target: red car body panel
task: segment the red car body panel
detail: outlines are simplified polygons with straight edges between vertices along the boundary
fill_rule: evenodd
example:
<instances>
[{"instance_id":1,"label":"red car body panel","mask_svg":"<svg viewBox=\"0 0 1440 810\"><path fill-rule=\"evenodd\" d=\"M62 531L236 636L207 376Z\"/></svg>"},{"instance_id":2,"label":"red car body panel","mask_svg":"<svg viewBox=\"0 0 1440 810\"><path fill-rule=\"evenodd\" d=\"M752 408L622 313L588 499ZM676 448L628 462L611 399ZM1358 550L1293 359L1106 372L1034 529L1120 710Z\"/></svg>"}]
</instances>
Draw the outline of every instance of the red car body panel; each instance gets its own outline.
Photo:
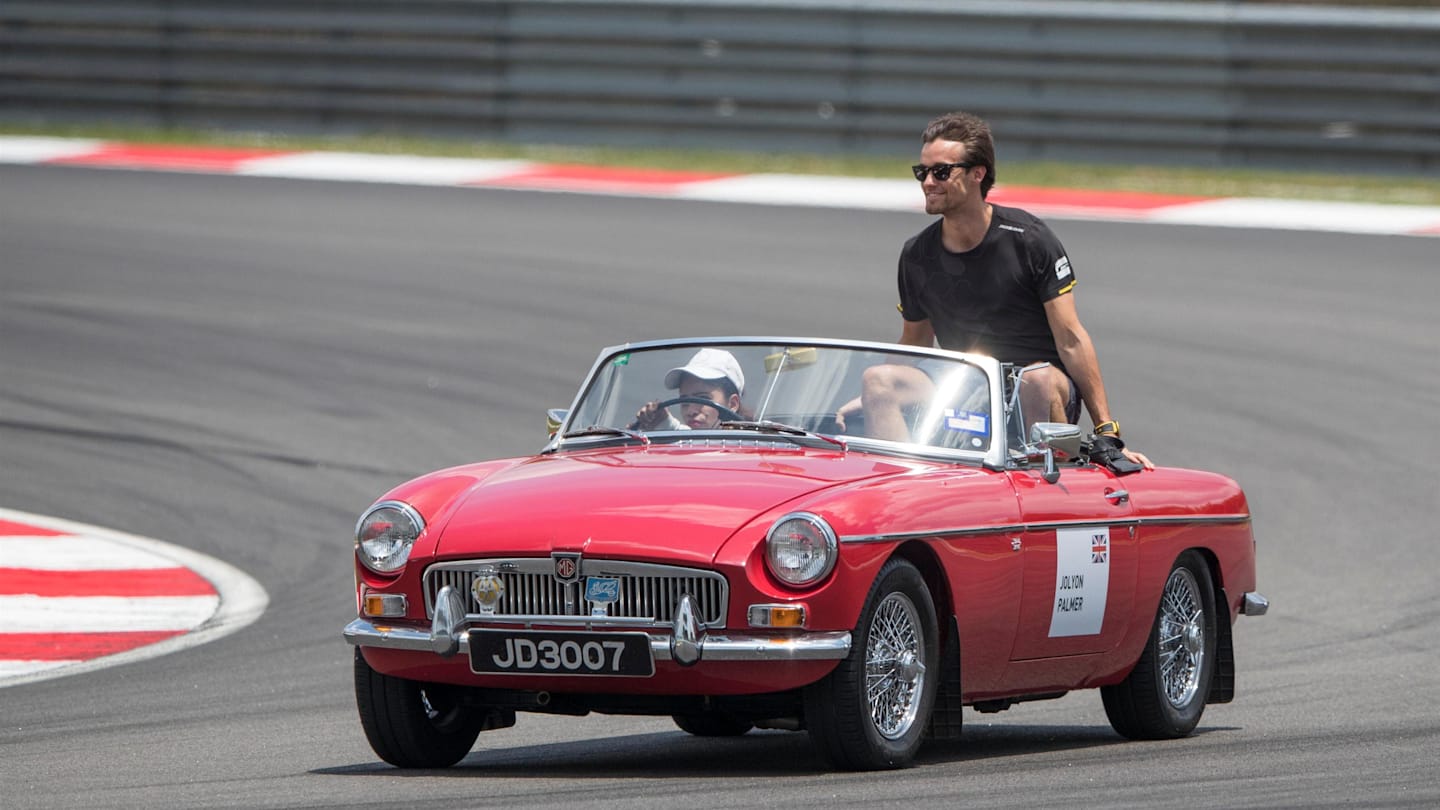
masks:
<instances>
[{"instance_id":1,"label":"red car body panel","mask_svg":"<svg viewBox=\"0 0 1440 810\"><path fill-rule=\"evenodd\" d=\"M590 556L708 566L728 537L757 514L828 486L907 468L859 456L808 453L792 448L759 450L743 453L669 446L602 450L530 459L489 476L470 491L448 519L435 552L439 559L472 558L481 547L487 555L549 555L551 551L583 551Z\"/></svg>"}]
</instances>

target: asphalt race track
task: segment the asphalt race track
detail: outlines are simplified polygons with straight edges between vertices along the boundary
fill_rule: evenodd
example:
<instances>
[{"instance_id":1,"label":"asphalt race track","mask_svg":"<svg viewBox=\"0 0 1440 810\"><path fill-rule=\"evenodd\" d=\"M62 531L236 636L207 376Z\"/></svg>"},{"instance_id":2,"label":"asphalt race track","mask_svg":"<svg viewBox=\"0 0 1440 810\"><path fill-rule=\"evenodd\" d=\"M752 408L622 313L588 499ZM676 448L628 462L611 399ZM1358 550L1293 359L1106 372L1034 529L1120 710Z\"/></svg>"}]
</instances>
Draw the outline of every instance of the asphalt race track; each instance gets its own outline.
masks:
<instances>
[{"instance_id":1,"label":"asphalt race track","mask_svg":"<svg viewBox=\"0 0 1440 810\"><path fill-rule=\"evenodd\" d=\"M108 669L0 689L0 807L19 808L292 807L812 807L854 802L890 806L1072 807L1433 806L1440 802L1440 610L1434 506L1439 491L1440 243L1433 239L1056 221L1077 270L1080 311L1099 348L1112 402L1130 443L1161 463L1218 470L1239 479L1251 496L1269 615L1237 622L1238 699L1207 710L1196 736L1166 743L1127 743L1109 729L1097 692L967 718L963 742L928 747L914 769L874 774L825 773L803 735L775 731L722 740L690 738L664 719L522 717L516 728L486 734L458 768L405 774L379 762L364 740L354 708L343 626L353 615L350 535L359 512L392 484L432 468L539 448L546 408L566 406L601 346L636 339L702 334L815 334L894 339L894 255L924 215L551 194L0 166L0 504L181 544L245 570L269 592L268 612L242 631L197 648Z\"/></svg>"}]
</instances>

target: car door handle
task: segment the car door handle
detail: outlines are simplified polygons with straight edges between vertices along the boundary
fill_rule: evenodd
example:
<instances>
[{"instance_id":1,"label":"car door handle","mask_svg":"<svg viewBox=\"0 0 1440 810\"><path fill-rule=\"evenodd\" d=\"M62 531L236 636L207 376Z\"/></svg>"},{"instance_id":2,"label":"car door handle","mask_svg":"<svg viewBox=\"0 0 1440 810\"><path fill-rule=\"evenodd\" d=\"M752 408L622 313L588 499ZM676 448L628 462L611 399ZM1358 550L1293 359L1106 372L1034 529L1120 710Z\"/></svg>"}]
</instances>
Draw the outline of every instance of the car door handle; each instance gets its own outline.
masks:
<instances>
[{"instance_id":1,"label":"car door handle","mask_svg":"<svg viewBox=\"0 0 1440 810\"><path fill-rule=\"evenodd\" d=\"M1104 495L1104 499L1112 501L1117 505L1125 502L1129 500L1129 494L1127 490L1107 490Z\"/></svg>"}]
</instances>

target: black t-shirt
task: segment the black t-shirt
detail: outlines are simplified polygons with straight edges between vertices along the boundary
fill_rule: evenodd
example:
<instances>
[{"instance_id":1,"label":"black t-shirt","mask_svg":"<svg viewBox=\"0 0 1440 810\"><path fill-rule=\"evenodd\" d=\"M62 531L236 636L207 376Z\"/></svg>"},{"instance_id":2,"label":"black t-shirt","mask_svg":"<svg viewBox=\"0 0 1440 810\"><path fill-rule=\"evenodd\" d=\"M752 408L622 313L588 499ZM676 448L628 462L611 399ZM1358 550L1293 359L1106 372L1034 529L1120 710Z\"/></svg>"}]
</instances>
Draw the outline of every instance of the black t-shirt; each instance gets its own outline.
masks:
<instances>
[{"instance_id":1,"label":"black t-shirt","mask_svg":"<svg viewBox=\"0 0 1440 810\"><path fill-rule=\"evenodd\" d=\"M992 204L992 224L979 245L966 253L955 253L944 249L941 237L942 220L938 220L904 244L899 260L898 277L901 313L907 321L930 320L941 348L988 354L1006 363L1049 361L1063 368L1044 309L1044 303L1072 290L1076 280L1061 242L1041 220L1022 210Z\"/></svg>"}]
</instances>

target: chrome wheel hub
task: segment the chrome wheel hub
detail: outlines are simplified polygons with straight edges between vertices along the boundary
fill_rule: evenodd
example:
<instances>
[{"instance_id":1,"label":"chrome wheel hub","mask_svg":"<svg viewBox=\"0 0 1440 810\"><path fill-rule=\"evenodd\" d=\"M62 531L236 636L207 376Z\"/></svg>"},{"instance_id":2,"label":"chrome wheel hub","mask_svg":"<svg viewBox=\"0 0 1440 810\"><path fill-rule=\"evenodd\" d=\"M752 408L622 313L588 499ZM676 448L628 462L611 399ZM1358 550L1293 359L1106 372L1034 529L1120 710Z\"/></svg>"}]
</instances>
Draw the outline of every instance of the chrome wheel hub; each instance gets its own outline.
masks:
<instances>
[{"instance_id":1,"label":"chrome wheel hub","mask_svg":"<svg viewBox=\"0 0 1440 810\"><path fill-rule=\"evenodd\" d=\"M1193 656L1203 655L1204 633L1204 629L1202 624L1198 622L1192 622L1186 625L1183 642L1186 652Z\"/></svg>"}]
</instances>

